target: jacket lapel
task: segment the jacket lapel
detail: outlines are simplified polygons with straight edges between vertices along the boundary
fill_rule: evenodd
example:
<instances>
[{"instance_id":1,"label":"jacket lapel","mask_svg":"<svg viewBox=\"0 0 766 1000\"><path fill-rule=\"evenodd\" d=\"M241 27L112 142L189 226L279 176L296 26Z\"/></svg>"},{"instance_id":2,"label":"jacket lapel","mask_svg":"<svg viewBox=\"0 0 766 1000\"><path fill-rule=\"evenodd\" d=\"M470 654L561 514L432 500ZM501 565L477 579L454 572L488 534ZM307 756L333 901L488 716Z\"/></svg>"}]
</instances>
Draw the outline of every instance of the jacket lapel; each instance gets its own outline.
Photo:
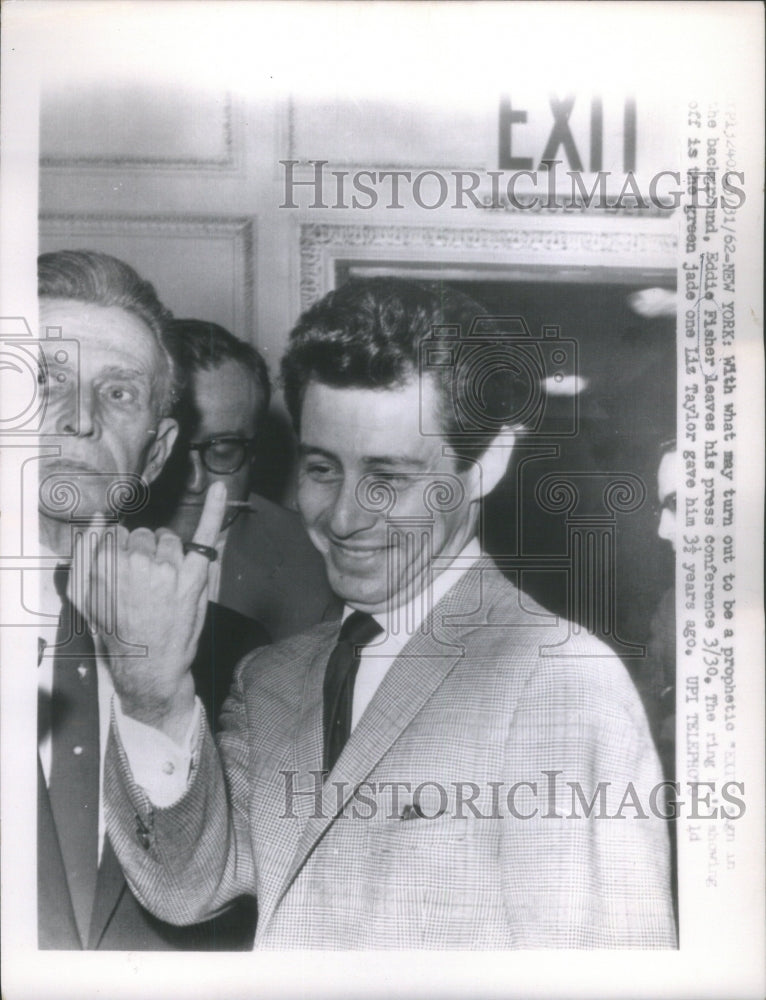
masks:
<instances>
[{"instance_id":1,"label":"jacket lapel","mask_svg":"<svg viewBox=\"0 0 766 1000\"><path fill-rule=\"evenodd\" d=\"M105 838L101 862L98 872L94 903L87 943L82 941L78 931L44 776L38 758L38 883L39 949L96 949L127 886L121 869L107 837Z\"/></svg>"},{"instance_id":2,"label":"jacket lapel","mask_svg":"<svg viewBox=\"0 0 766 1000\"><path fill-rule=\"evenodd\" d=\"M315 845L338 816L360 782L365 779L464 656L463 640L473 630L486 624L494 587L483 586L485 573L475 568L466 573L433 610L424 629L412 637L390 667L367 709L352 733L332 772L328 775L323 788L321 815L315 815L315 802L305 795L305 822L278 896L274 899L274 908L287 891ZM307 770L316 769L322 757L322 682L326 660L332 647L331 643L322 653L323 659L315 658L306 684L303 714L299 725L296 768L302 776ZM332 782L343 782L342 792ZM493 567L490 573L500 576Z\"/></svg>"},{"instance_id":3,"label":"jacket lapel","mask_svg":"<svg viewBox=\"0 0 766 1000\"><path fill-rule=\"evenodd\" d=\"M38 945L39 949L80 950L83 946L77 927L67 879L44 775L38 756L37 837L38 864L37 869L38 907Z\"/></svg>"},{"instance_id":4,"label":"jacket lapel","mask_svg":"<svg viewBox=\"0 0 766 1000\"><path fill-rule=\"evenodd\" d=\"M301 830L307 818L316 811L316 796L312 794L320 783L323 754L323 682L327 662L336 643L339 625L336 621L322 626L324 632L315 644L310 655L310 665L305 675L300 706L297 716L292 747L290 769L295 772L295 787L296 795L292 803L292 811L299 817Z\"/></svg>"},{"instance_id":5,"label":"jacket lapel","mask_svg":"<svg viewBox=\"0 0 766 1000\"><path fill-rule=\"evenodd\" d=\"M303 665L304 675L300 701L290 723L291 730L287 735L289 750L284 759L294 781L290 808L296 819L294 823L285 823L283 815L286 807L285 779L281 771L282 763L276 766L271 779L272 806L258 811L264 826L260 839L266 855L261 867L263 880L258 890L258 929L264 927L277 903L286 872L290 865L307 819L316 811L317 803L315 792L322 784L321 772L323 745L322 720L323 711L322 690L326 663L337 640L339 623L333 622L318 626L310 634L312 641L304 654L309 666ZM320 772L316 777L311 772Z\"/></svg>"},{"instance_id":6,"label":"jacket lapel","mask_svg":"<svg viewBox=\"0 0 766 1000\"><path fill-rule=\"evenodd\" d=\"M97 949L111 918L124 891L127 891L127 885L121 868L114 853L108 836L105 836L101 861L98 872L95 897L89 933L88 949Z\"/></svg>"}]
</instances>

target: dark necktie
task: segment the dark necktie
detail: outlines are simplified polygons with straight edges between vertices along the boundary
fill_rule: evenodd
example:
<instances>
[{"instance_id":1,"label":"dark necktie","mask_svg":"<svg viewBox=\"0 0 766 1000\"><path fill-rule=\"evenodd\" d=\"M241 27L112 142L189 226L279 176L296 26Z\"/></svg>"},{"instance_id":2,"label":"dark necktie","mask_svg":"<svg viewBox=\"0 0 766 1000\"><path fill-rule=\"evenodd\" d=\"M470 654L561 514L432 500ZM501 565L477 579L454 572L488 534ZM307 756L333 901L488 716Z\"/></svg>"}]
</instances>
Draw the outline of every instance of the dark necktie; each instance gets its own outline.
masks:
<instances>
[{"instance_id":1,"label":"dark necktie","mask_svg":"<svg viewBox=\"0 0 766 1000\"><path fill-rule=\"evenodd\" d=\"M49 795L76 920L82 943L86 947L95 892L98 864L99 773L100 753L98 695L95 650L91 636L83 620L64 593L54 661L51 709L51 766L49 782Z\"/></svg>"},{"instance_id":2,"label":"dark necktie","mask_svg":"<svg viewBox=\"0 0 766 1000\"><path fill-rule=\"evenodd\" d=\"M382 628L371 615L356 610L343 622L337 644L328 661L323 689L324 716L324 753L323 766L327 771L331 771L350 735L354 684L360 661L361 648L382 632Z\"/></svg>"}]
</instances>

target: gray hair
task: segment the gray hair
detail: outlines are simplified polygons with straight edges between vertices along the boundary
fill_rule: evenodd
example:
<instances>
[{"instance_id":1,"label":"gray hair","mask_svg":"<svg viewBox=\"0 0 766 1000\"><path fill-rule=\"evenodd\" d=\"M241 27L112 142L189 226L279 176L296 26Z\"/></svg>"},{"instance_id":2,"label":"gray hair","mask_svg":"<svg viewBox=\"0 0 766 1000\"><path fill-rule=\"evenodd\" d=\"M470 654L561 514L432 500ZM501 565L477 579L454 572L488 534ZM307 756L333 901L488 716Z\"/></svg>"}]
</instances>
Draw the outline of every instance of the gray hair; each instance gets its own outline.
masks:
<instances>
[{"instance_id":1,"label":"gray hair","mask_svg":"<svg viewBox=\"0 0 766 1000\"><path fill-rule=\"evenodd\" d=\"M168 334L173 315L160 301L152 284L141 278L133 268L119 259L99 252L83 250L65 250L42 254L38 259L38 298L65 299L107 307L118 307L137 317L151 332L165 361L165 366L159 394L160 415L168 415L182 392L182 378L169 347Z\"/></svg>"}]
</instances>

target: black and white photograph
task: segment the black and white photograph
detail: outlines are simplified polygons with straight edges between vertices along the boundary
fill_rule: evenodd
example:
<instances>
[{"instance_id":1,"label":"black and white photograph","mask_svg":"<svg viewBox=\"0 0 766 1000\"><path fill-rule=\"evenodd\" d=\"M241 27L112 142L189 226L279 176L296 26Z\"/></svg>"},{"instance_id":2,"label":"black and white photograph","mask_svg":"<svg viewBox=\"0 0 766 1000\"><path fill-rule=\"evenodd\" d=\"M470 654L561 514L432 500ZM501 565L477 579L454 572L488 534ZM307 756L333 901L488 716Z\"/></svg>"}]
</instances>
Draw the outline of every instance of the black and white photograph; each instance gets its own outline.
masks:
<instances>
[{"instance_id":1,"label":"black and white photograph","mask_svg":"<svg viewBox=\"0 0 766 1000\"><path fill-rule=\"evenodd\" d=\"M761 997L764 983L763 309L764 29L761 4L191 2L4 0L3 17L0 351L3 965L8 999L232 997Z\"/></svg>"}]
</instances>

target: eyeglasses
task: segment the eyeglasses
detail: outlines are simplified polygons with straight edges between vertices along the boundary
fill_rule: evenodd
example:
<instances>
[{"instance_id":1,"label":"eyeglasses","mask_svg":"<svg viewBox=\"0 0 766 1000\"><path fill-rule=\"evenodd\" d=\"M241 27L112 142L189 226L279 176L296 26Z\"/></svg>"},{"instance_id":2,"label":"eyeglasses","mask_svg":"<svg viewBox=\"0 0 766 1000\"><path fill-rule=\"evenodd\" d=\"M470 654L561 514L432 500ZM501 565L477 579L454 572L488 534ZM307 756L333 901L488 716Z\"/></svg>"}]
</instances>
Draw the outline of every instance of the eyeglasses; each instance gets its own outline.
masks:
<instances>
[{"instance_id":1,"label":"eyeglasses","mask_svg":"<svg viewBox=\"0 0 766 1000\"><path fill-rule=\"evenodd\" d=\"M252 453L255 439L230 436L209 439L208 441L189 445L189 450L198 452L203 465L208 471L218 475L226 475L235 473L240 470Z\"/></svg>"}]
</instances>

